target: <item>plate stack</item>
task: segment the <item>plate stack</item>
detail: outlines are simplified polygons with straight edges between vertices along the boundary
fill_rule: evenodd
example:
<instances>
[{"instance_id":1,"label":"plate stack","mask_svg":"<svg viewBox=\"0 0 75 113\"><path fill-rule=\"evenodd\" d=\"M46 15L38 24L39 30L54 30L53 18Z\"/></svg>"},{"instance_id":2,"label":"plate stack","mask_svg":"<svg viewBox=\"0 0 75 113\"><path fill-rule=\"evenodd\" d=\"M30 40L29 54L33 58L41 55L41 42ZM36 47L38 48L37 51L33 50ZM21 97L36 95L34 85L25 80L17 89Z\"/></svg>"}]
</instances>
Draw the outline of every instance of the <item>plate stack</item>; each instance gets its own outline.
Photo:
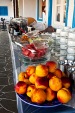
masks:
<instances>
[{"instance_id":1,"label":"plate stack","mask_svg":"<svg viewBox=\"0 0 75 113\"><path fill-rule=\"evenodd\" d=\"M67 50L67 60L74 61L75 60L74 56L75 58L75 32L70 32L68 37Z\"/></svg>"},{"instance_id":2,"label":"plate stack","mask_svg":"<svg viewBox=\"0 0 75 113\"><path fill-rule=\"evenodd\" d=\"M61 31L60 36L60 60L65 60L67 55L67 44L68 36L68 32L66 31Z\"/></svg>"}]
</instances>

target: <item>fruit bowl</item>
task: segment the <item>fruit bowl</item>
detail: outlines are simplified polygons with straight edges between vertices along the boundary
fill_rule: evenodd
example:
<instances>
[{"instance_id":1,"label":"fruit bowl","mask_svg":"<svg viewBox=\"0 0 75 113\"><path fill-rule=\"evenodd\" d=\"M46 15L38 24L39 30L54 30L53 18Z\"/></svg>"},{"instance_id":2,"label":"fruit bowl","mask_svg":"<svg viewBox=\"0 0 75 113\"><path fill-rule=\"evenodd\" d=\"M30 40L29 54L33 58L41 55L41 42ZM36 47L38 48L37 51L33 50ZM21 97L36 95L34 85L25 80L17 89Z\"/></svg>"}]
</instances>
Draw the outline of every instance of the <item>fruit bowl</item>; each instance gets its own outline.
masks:
<instances>
[{"instance_id":1,"label":"fruit bowl","mask_svg":"<svg viewBox=\"0 0 75 113\"><path fill-rule=\"evenodd\" d=\"M45 103L41 104L39 104L31 102L30 98L28 98L28 96L20 94L17 94L20 99L25 103L29 105L41 108L49 108L56 107L62 105L57 99L53 100L54 101L48 102L46 101Z\"/></svg>"},{"instance_id":2,"label":"fruit bowl","mask_svg":"<svg viewBox=\"0 0 75 113\"><path fill-rule=\"evenodd\" d=\"M39 64L39 61L41 63L45 63L49 58L50 57L45 57L45 56L39 59L31 59L27 57L26 57L22 54L19 52L18 54L19 58L24 65L27 66L31 64L31 65L35 64L33 65ZM49 56L50 56L50 55L49 54Z\"/></svg>"},{"instance_id":3,"label":"fruit bowl","mask_svg":"<svg viewBox=\"0 0 75 113\"><path fill-rule=\"evenodd\" d=\"M42 107L52 107L59 106L59 105L68 103L70 101L72 97L72 93L70 89L72 87L72 83L69 77L66 76L65 73L64 73L59 69L58 68L57 63L53 61L47 61L47 62L43 64L31 65L27 66L25 70L25 71L19 73L18 77L18 81L16 85L15 86L15 91L17 94L22 100L23 101L28 104L33 106Z\"/></svg>"},{"instance_id":4,"label":"fruit bowl","mask_svg":"<svg viewBox=\"0 0 75 113\"><path fill-rule=\"evenodd\" d=\"M49 48L47 44L40 42L39 43L37 42L33 43L32 43L22 47L22 53L24 56L25 57L31 60L36 60L40 59L45 58L50 54L49 52Z\"/></svg>"}]
</instances>

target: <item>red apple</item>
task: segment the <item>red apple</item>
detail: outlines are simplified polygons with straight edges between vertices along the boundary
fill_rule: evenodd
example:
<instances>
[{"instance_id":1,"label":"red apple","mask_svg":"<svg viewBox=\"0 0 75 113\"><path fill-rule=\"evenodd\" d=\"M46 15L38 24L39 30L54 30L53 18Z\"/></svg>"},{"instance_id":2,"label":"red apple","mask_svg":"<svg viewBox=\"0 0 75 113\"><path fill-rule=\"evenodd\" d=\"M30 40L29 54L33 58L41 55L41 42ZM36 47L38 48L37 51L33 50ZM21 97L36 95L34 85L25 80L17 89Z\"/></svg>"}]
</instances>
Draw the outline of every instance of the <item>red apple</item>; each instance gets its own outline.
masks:
<instances>
[{"instance_id":1,"label":"red apple","mask_svg":"<svg viewBox=\"0 0 75 113\"><path fill-rule=\"evenodd\" d=\"M35 73L36 67L37 66L31 65L27 67L26 70L27 75L30 76Z\"/></svg>"},{"instance_id":2,"label":"red apple","mask_svg":"<svg viewBox=\"0 0 75 113\"><path fill-rule=\"evenodd\" d=\"M61 78L63 87L68 88L72 85L71 84L70 78L66 77L63 77Z\"/></svg>"},{"instance_id":3,"label":"red apple","mask_svg":"<svg viewBox=\"0 0 75 113\"><path fill-rule=\"evenodd\" d=\"M71 93L68 89L64 88L60 89L57 93L57 100L58 98L59 102L64 103L66 103L70 101L72 97Z\"/></svg>"},{"instance_id":4,"label":"red apple","mask_svg":"<svg viewBox=\"0 0 75 113\"><path fill-rule=\"evenodd\" d=\"M31 84L35 84L36 76L34 72L29 78L29 80Z\"/></svg>"},{"instance_id":5,"label":"red apple","mask_svg":"<svg viewBox=\"0 0 75 113\"><path fill-rule=\"evenodd\" d=\"M16 93L21 94L22 94L26 93L27 85L25 82L21 81L20 81L15 85L15 89Z\"/></svg>"},{"instance_id":6,"label":"red apple","mask_svg":"<svg viewBox=\"0 0 75 113\"><path fill-rule=\"evenodd\" d=\"M50 101L51 101L56 98L56 93L52 90L50 90L52 89L48 87L46 90L47 99L45 100Z\"/></svg>"},{"instance_id":7,"label":"red apple","mask_svg":"<svg viewBox=\"0 0 75 113\"><path fill-rule=\"evenodd\" d=\"M40 104L44 103L46 99L46 94L44 90L42 89L35 89L33 95L31 97L31 101L35 103Z\"/></svg>"},{"instance_id":8,"label":"red apple","mask_svg":"<svg viewBox=\"0 0 75 113\"><path fill-rule=\"evenodd\" d=\"M29 85L27 88L27 92L26 93L28 97L30 97L35 93L33 93L36 88L35 89L35 85Z\"/></svg>"},{"instance_id":9,"label":"red apple","mask_svg":"<svg viewBox=\"0 0 75 113\"><path fill-rule=\"evenodd\" d=\"M49 72L47 76L49 80L50 79L54 76L54 73Z\"/></svg>"},{"instance_id":10,"label":"red apple","mask_svg":"<svg viewBox=\"0 0 75 113\"><path fill-rule=\"evenodd\" d=\"M24 79L28 79L29 77L26 72L20 72L18 75L18 79L19 81L23 81Z\"/></svg>"},{"instance_id":11,"label":"red apple","mask_svg":"<svg viewBox=\"0 0 75 113\"><path fill-rule=\"evenodd\" d=\"M56 76L60 78L63 77L63 74L61 70L57 68L54 73Z\"/></svg>"},{"instance_id":12,"label":"red apple","mask_svg":"<svg viewBox=\"0 0 75 113\"><path fill-rule=\"evenodd\" d=\"M37 77L35 81L35 84L36 88L46 89L49 85L49 82L48 78L44 77Z\"/></svg>"},{"instance_id":13,"label":"red apple","mask_svg":"<svg viewBox=\"0 0 75 113\"><path fill-rule=\"evenodd\" d=\"M51 73L55 72L55 71L57 67L57 63L53 61L48 61L47 60L46 65L49 69L49 72L53 72Z\"/></svg>"},{"instance_id":14,"label":"red apple","mask_svg":"<svg viewBox=\"0 0 75 113\"><path fill-rule=\"evenodd\" d=\"M20 72L18 76L18 80L20 81L24 81L25 83L29 85L30 84L31 84L29 80L29 77L26 72Z\"/></svg>"},{"instance_id":15,"label":"red apple","mask_svg":"<svg viewBox=\"0 0 75 113\"><path fill-rule=\"evenodd\" d=\"M36 67L36 68L35 72L36 76L40 77L44 77L48 75L48 67L46 65L42 64L38 64Z\"/></svg>"},{"instance_id":16,"label":"red apple","mask_svg":"<svg viewBox=\"0 0 75 113\"><path fill-rule=\"evenodd\" d=\"M54 76L50 79L49 80L49 86L53 91L57 91L61 89L62 87L62 83L61 79L56 76Z\"/></svg>"}]
</instances>

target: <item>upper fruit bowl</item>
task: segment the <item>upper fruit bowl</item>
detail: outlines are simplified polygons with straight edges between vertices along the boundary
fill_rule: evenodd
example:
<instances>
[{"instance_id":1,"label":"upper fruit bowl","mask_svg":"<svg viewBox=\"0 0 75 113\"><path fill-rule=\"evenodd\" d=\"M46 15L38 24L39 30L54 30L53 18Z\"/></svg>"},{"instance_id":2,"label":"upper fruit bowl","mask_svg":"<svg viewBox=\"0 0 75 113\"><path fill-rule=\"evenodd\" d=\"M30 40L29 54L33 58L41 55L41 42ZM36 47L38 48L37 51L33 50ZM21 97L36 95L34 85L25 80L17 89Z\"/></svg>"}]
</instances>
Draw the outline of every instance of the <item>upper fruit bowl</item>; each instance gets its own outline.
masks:
<instances>
[{"instance_id":1,"label":"upper fruit bowl","mask_svg":"<svg viewBox=\"0 0 75 113\"><path fill-rule=\"evenodd\" d=\"M22 54L26 57L32 60L35 60L40 59L44 57L46 57L47 54L49 54L48 50L49 52L49 48L48 45L39 41L40 42L36 41L35 43L27 44L27 45L22 47Z\"/></svg>"},{"instance_id":2,"label":"upper fruit bowl","mask_svg":"<svg viewBox=\"0 0 75 113\"><path fill-rule=\"evenodd\" d=\"M48 43L49 48L54 42L54 41L50 35L49 36L45 35L37 35L39 36L31 37L30 37L28 41L29 41L30 45L31 43L40 42L44 43L44 41L47 45Z\"/></svg>"}]
</instances>

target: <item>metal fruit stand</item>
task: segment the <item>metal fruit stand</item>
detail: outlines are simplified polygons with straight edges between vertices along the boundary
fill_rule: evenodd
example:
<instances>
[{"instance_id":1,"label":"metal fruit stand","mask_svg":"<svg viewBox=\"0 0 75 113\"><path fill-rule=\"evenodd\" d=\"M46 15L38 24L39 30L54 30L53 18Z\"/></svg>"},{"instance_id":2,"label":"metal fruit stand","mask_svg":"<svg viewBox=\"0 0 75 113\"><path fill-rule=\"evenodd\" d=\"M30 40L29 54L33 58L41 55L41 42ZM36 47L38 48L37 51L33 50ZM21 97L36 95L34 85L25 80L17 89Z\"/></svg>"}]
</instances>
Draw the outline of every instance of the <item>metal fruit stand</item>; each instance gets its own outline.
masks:
<instances>
[{"instance_id":1,"label":"metal fruit stand","mask_svg":"<svg viewBox=\"0 0 75 113\"><path fill-rule=\"evenodd\" d=\"M18 113L39 113L37 112L42 113L75 113L75 87L74 89L75 85L73 85L72 93L72 97L71 101L66 104L61 104L61 103L56 101L53 103L42 105L34 104L29 100L26 98L25 98L21 95L16 94L17 105ZM8 33L9 37L11 51L11 55L13 68L13 72L14 86L18 81L18 75L20 72L25 70L27 66L31 64L35 64L39 63L39 61L38 59L37 63L34 63L37 61L32 61L23 57L22 55L20 56L19 56L21 53L20 49L18 49L18 46L13 42L12 41L11 34ZM57 58L56 60L55 57L51 56L53 55L53 53L52 51L52 55L48 56L51 58L48 60L53 60L58 62ZM65 64L66 61L62 62L59 62L59 66L63 66L63 63L65 66L66 62ZM71 71L75 68L71 67L70 67L68 71L70 72ZM40 61L40 62L44 62L48 59L43 59L43 61Z\"/></svg>"}]
</instances>

